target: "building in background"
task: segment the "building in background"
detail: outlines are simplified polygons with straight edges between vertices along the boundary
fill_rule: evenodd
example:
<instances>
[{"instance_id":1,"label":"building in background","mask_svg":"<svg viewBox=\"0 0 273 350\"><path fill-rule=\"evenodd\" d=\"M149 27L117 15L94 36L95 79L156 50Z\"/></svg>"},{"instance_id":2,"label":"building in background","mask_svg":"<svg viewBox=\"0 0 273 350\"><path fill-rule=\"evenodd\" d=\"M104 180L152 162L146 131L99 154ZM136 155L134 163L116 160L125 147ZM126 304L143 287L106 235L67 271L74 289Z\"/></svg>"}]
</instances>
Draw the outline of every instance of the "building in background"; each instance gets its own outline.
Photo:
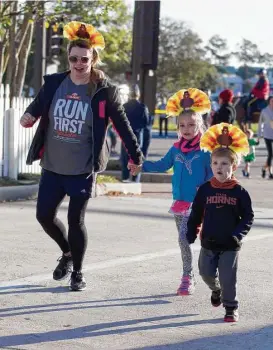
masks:
<instances>
[{"instance_id":1,"label":"building in background","mask_svg":"<svg viewBox=\"0 0 273 350\"><path fill-rule=\"evenodd\" d=\"M217 99L220 92L225 89L229 89L233 90L235 96L236 95L242 95L244 90L244 86L245 84L246 91L250 91L252 88L256 83L258 79L258 77L256 74L249 78L244 81L244 79L240 76L236 74L236 69L230 69L233 67L229 67L229 69L227 69L227 73L223 73L219 75L218 83L216 89L211 95L211 96L213 100ZM272 94L273 92L273 69L269 69L268 72L268 77L270 85L271 91ZM258 71L260 69L258 68L254 70Z\"/></svg>"}]
</instances>

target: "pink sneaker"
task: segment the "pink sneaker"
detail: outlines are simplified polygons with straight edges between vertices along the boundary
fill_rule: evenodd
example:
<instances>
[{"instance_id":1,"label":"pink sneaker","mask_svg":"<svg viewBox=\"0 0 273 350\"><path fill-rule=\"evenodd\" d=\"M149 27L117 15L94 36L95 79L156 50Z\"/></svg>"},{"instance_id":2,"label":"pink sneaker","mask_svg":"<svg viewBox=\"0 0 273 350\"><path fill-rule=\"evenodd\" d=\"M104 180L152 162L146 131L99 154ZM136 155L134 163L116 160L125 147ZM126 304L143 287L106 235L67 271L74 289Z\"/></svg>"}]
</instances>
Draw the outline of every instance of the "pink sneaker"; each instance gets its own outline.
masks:
<instances>
[{"instance_id":1,"label":"pink sneaker","mask_svg":"<svg viewBox=\"0 0 273 350\"><path fill-rule=\"evenodd\" d=\"M195 285L196 283L194 277L190 276L183 276L181 280L181 283L178 289L177 290L177 295L191 295L194 293L195 289Z\"/></svg>"}]
</instances>

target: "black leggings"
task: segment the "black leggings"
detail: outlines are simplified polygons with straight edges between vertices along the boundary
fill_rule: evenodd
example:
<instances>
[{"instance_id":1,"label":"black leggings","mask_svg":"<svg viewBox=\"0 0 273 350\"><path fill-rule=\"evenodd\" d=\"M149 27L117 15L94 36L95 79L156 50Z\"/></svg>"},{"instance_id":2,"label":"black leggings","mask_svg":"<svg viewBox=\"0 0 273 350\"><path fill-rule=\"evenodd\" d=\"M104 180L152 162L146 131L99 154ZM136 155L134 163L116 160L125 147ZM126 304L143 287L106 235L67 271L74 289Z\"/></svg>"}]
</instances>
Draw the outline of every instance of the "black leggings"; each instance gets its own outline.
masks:
<instances>
[{"instance_id":1,"label":"black leggings","mask_svg":"<svg viewBox=\"0 0 273 350\"><path fill-rule=\"evenodd\" d=\"M84 221L86 209L88 203L89 195L74 194L70 196L68 211L68 236L64 224L56 217L58 209L67 192L64 185L63 187L60 180L60 175L55 174L55 180L52 173L48 172L43 175L42 176L39 189L36 217L46 233L58 244L63 253L71 252L73 261L73 267L75 271L81 271L83 260L87 245L87 233Z\"/></svg>"},{"instance_id":2,"label":"black leggings","mask_svg":"<svg viewBox=\"0 0 273 350\"><path fill-rule=\"evenodd\" d=\"M272 161L273 152L272 145L273 141L272 139L268 139L264 138L267 150L268 155L267 160L267 166L270 167L271 167Z\"/></svg>"}]
</instances>

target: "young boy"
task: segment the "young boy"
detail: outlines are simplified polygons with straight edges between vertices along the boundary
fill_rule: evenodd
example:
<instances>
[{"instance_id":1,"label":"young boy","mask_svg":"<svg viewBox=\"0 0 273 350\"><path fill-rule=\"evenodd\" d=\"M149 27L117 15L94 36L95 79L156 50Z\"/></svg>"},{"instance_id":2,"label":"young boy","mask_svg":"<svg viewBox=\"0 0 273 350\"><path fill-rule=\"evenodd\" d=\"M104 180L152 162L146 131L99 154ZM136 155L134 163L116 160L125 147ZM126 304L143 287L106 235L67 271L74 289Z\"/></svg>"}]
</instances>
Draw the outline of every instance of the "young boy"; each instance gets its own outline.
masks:
<instances>
[{"instance_id":1,"label":"young boy","mask_svg":"<svg viewBox=\"0 0 273 350\"><path fill-rule=\"evenodd\" d=\"M244 177L250 178L250 164L255 161L255 146L259 145L259 141L258 140L256 141L253 137L254 134L252 130L251 129L247 129L245 132L246 136L247 136L250 150L248 154L245 156L243 158L245 162L245 167L242 171Z\"/></svg>"},{"instance_id":2,"label":"young boy","mask_svg":"<svg viewBox=\"0 0 273 350\"><path fill-rule=\"evenodd\" d=\"M190 244L194 242L197 236L198 227L202 224L201 234L201 249L199 259L199 273L204 281L212 291L211 298L211 304L216 307L220 306L222 302L226 310L224 322L237 322L239 318L238 309L238 301L236 295L236 290L237 274L239 251L242 245L242 240L249 231L253 222L254 215L249 194L238 182L233 174L237 168L239 159L237 154L229 148L220 147L213 151L211 157L211 164L214 177L208 182L200 186L192 206L192 209L188 224L187 238Z\"/></svg>"}]
</instances>

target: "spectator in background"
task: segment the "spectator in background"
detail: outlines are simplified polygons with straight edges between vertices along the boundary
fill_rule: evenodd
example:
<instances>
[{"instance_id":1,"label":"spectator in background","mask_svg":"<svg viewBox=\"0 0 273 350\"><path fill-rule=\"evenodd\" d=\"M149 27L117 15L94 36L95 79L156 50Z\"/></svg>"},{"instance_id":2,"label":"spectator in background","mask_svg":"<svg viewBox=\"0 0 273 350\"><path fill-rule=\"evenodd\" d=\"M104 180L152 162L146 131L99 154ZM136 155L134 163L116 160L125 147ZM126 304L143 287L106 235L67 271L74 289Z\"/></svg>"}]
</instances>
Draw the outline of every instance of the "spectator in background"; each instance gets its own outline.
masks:
<instances>
[{"instance_id":1,"label":"spectator in background","mask_svg":"<svg viewBox=\"0 0 273 350\"><path fill-rule=\"evenodd\" d=\"M259 122L258 135L259 140L262 136L264 139L267 150L267 159L265 164L262 169L262 178L266 178L266 174L268 171L269 179L273 179L273 170L272 166L273 150L273 96L270 96L268 102L268 106L262 110Z\"/></svg>"},{"instance_id":2,"label":"spectator in background","mask_svg":"<svg viewBox=\"0 0 273 350\"><path fill-rule=\"evenodd\" d=\"M150 114L149 115L149 121L147 125L143 130L143 141L141 149L144 157L145 158L147 159L148 155L148 151L152 137L152 128L154 121L154 115Z\"/></svg>"},{"instance_id":3,"label":"spectator in background","mask_svg":"<svg viewBox=\"0 0 273 350\"><path fill-rule=\"evenodd\" d=\"M206 113L202 115L202 116L204 123L205 128L207 129L209 125L208 122L211 111L210 113ZM211 100L211 91L209 90L204 90L204 91Z\"/></svg>"},{"instance_id":4,"label":"spectator in background","mask_svg":"<svg viewBox=\"0 0 273 350\"><path fill-rule=\"evenodd\" d=\"M107 134L110 139L110 154L112 155L116 155L118 154L116 150L117 140L117 135L115 131L112 123L111 123L108 128L108 132Z\"/></svg>"},{"instance_id":5,"label":"spectator in background","mask_svg":"<svg viewBox=\"0 0 273 350\"><path fill-rule=\"evenodd\" d=\"M159 116L159 136L162 137L163 135L163 123L164 125L165 137L169 136L168 135L168 119L166 113L160 113ZM157 109L163 111L161 112L166 111L166 98L162 98L162 101L159 105Z\"/></svg>"},{"instance_id":6,"label":"spectator in background","mask_svg":"<svg viewBox=\"0 0 273 350\"><path fill-rule=\"evenodd\" d=\"M248 139L249 149L249 153L243 157L245 164L245 166L243 170L242 171L244 177L250 178L250 172L251 162L252 164L255 160L255 146L259 145L259 141L254 139L254 132L250 129L246 129L245 133Z\"/></svg>"},{"instance_id":7,"label":"spectator in background","mask_svg":"<svg viewBox=\"0 0 273 350\"><path fill-rule=\"evenodd\" d=\"M138 85L133 85L130 90L129 97L129 101L124 104L124 108L128 119L139 144L143 146L143 135L144 131L149 127L149 113L148 109L144 104L139 101L140 95L140 91ZM121 148L121 153L120 157L122 170L122 181L126 182L130 181L130 172L127 166L128 165L129 157L126 149L122 143ZM133 182L140 182L140 174L132 177ZM147 154L148 145L147 147L148 142L147 133L146 135L145 144L146 149L145 150Z\"/></svg>"},{"instance_id":8,"label":"spectator in background","mask_svg":"<svg viewBox=\"0 0 273 350\"><path fill-rule=\"evenodd\" d=\"M270 88L269 82L267 76L267 71L264 69L260 69L258 73L259 77L258 81L257 82L251 91L250 99L248 102L248 113L249 121L254 112L259 111L260 111L267 106L266 102L269 96Z\"/></svg>"},{"instance_id":9,"label":"spectator in background","mask_svg":"<svg viewBox=\"0 0 273 350\"><path fill-rule=\"evenodd\" d=\"M219 95L219 101L220 107L218 111L214 113L212 120L211 125L215 125L223 122L231 124L233 124L236 119L236 113L235 109L232 104L233 97L233 93L231 89L227 89L222 91Z\"/></svg>"}]
</instances>

